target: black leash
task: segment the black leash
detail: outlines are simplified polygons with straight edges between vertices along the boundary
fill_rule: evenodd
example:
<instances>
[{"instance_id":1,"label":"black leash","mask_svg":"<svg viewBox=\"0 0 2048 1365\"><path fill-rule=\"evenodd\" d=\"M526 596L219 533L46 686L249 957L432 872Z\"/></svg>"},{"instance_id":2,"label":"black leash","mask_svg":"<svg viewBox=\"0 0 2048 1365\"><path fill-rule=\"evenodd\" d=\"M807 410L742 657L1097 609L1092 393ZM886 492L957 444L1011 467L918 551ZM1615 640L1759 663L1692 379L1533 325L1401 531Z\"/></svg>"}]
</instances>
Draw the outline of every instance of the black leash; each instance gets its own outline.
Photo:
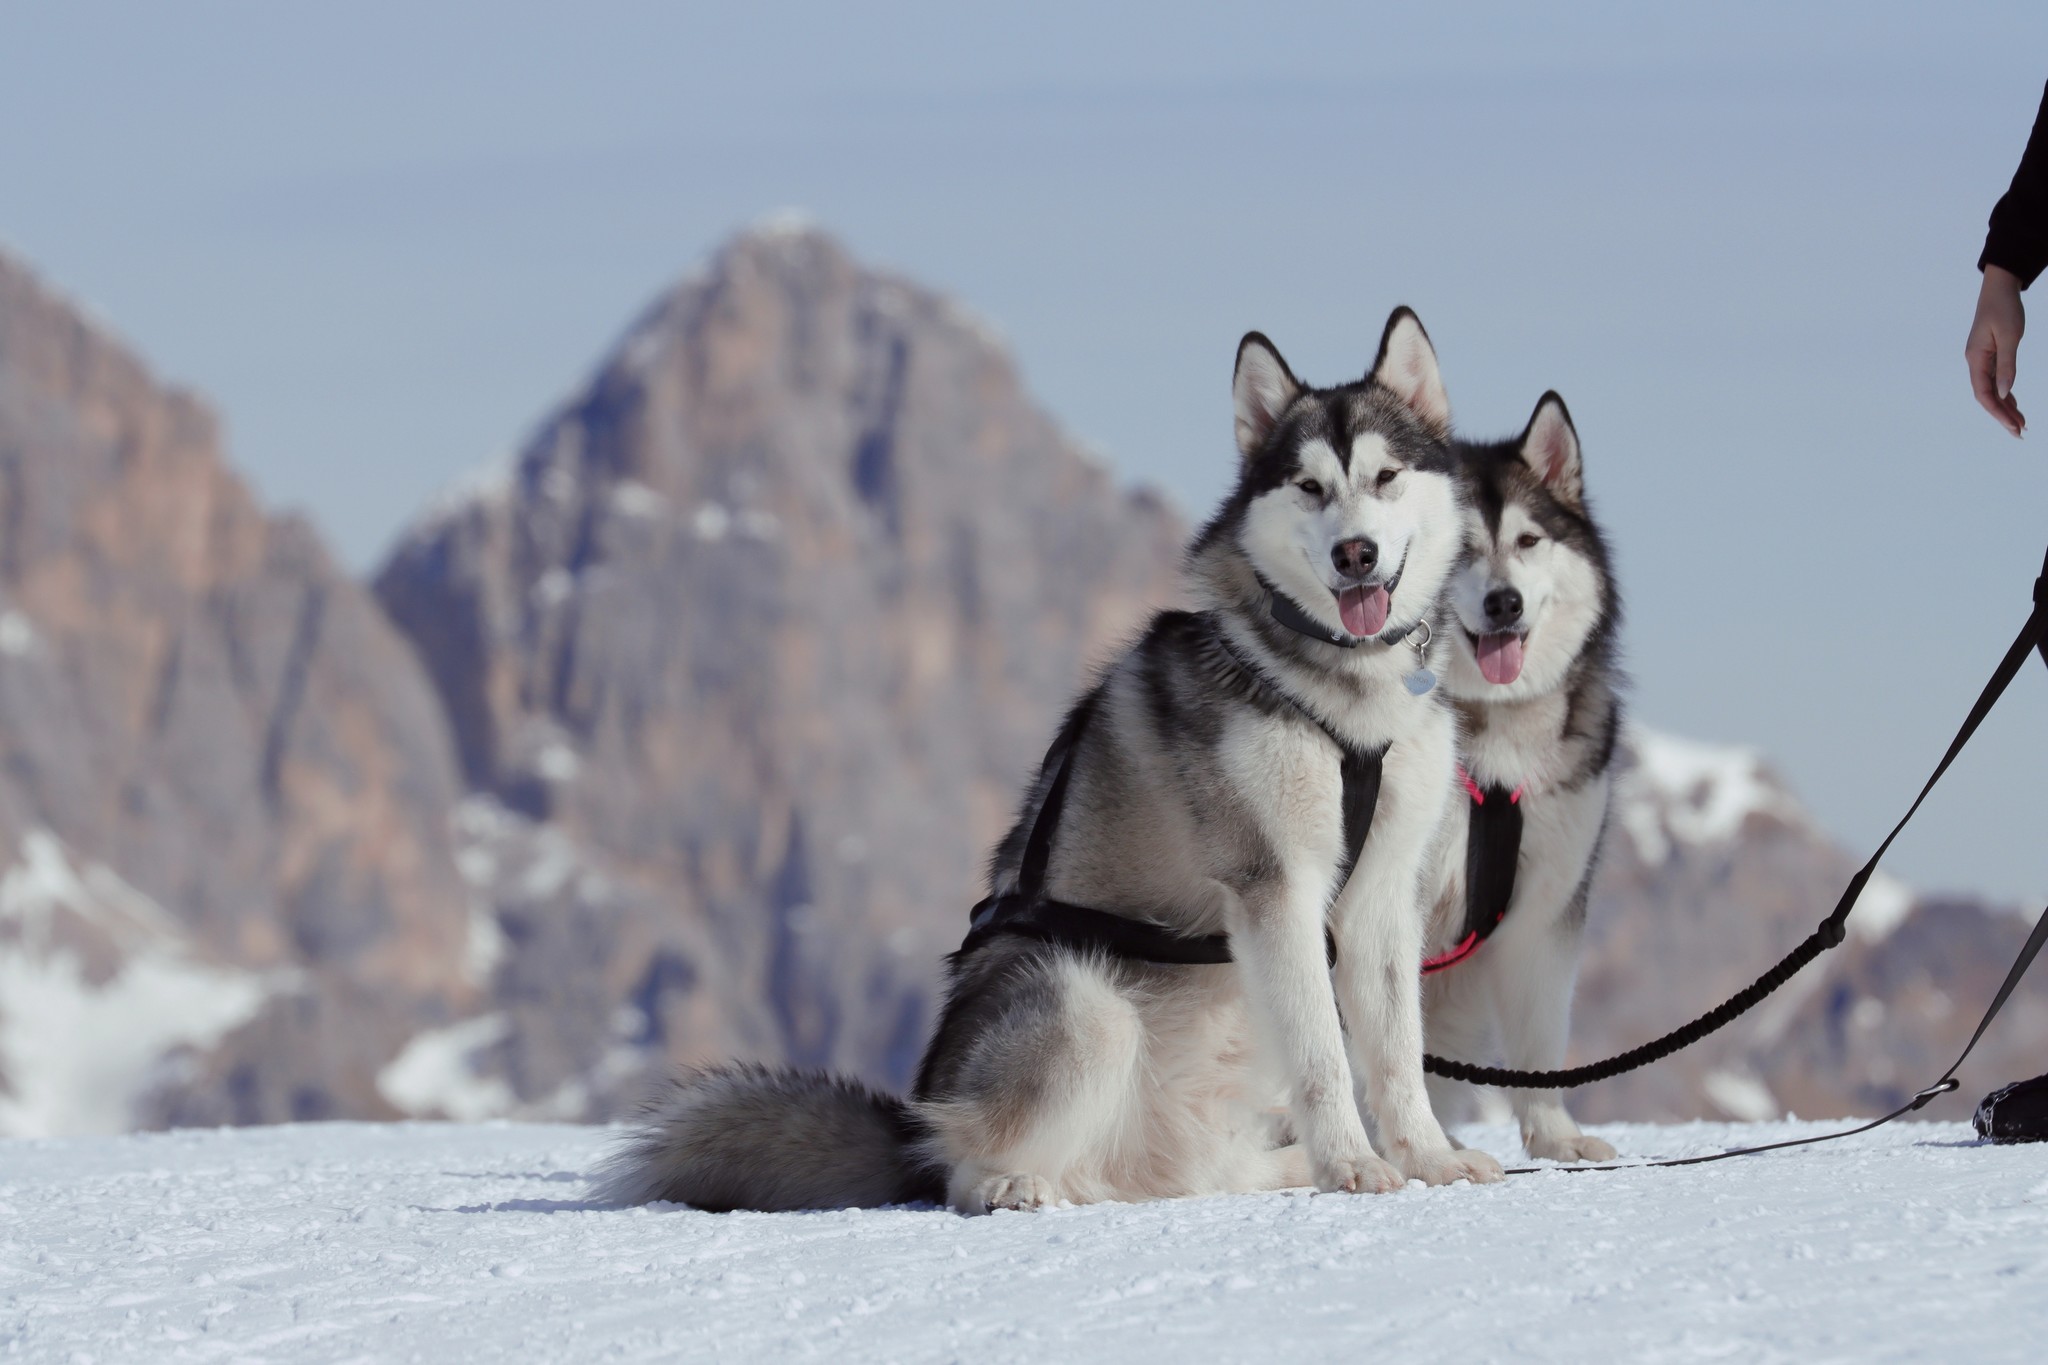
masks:
<instances>
[{"instance_id":1,"label":"black leash","mask_svg":"<svg viewBox=\"0 0 2048 1365\"><path fill-rule=\"evenodd\" d=\"M2044 556L2043 574L2034 585L2034 608L1910 808L1851 880L1833 912L1806 939L1743 991L1704 1015L1662 1037L1602 1061L1560 1070L1526 1071L1480 1066L1425 1054L1424 1070L1450 1079L1505 1088L1565 1089L1609 1078L1649 1065L1709 1036L1758 1004L1821 954L1844 941L1849 914L1886 853L2004 693L2030 653L2038 652L2048 665L2048 635L2044 635L2044 620L2048 620L2048 556Z\"/></svg>"},{"instance_id":2,"label":"black leash","mask_svg":"<svg viewBox=\"0 0 2048 1365\"><path fill-rule=\"evenodd\" d=\"M1955 1076L2048 940L2048 908L2044 910L1964 1050L1938 1081L1916 1093L1908 1102L1884 1116L1849 1129L1689 1157L1597 1165L1566 1165L1510 1168L1506 1174L1521 1175L1548 1171L1587 1172L1688 1166L1837 1140L1866 1133L1919 1109L1937 1097L1960 1088Z\"/></svg>"}]
</instances>

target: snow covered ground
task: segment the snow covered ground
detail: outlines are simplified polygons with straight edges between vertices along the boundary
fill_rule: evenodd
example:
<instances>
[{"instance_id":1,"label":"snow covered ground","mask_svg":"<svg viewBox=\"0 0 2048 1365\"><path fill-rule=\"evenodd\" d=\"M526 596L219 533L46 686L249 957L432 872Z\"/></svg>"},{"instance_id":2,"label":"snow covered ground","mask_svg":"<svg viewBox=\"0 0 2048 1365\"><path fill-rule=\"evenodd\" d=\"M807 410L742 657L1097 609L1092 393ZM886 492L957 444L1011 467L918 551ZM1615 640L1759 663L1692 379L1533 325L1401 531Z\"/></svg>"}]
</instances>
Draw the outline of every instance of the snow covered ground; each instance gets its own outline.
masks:
<instances>
[{"instance_id":1,"label":"snow covered ground","mask_svg":"<svg viewBox=\"0 0 2048 1365\"><path fill-rule=\"evenodd\" d=\"M583 1177L609 1138L604 1129L540 1125L320 1125L114 1137L0 1141L0 1360L127 1361L807 1360L1287 1360L1744 1360L2037 1359L2048 1324L2048 1147L1980 1147L1961 1123L1905 1124L1842 1144L1683 1170L1513 1177L1505 1186L1409 1190L1381 1198L1282 1194L966 1218L924 1209L796 1215L711 1215L674 1207L615 1209L586 1203ZM1625 1153L1685 1154L1824 1126L1786 1124L1600 1128ZM1464 1136L1504 1155L1516 1151L1507 1129L1471 1128Z\"/></svg>"}]
</instances>

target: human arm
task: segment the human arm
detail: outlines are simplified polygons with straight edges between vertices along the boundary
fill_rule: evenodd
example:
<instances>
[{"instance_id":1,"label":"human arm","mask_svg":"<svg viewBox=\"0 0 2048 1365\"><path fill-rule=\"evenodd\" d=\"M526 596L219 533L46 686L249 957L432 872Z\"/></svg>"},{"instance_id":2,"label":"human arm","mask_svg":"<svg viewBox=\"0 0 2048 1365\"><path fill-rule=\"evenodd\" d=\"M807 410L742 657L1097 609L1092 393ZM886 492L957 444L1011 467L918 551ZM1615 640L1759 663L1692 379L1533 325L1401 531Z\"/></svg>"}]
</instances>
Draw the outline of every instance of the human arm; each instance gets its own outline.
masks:
<instances>
[{"instance_id":1,"label":"human arm","mask_svg":"<svg viewBox=\"0 0 2048 1365\"><path fill-rule=\"evenodd\" d=\"M2016 351L2026 324L2020 295L2048 266L2048 91L2045 95L2019 166L2008 189L1994 207L1979 265L1984 277L1965 352L1973 391L1981 405L2016 437L2023 433L2026 422L2011 393L2016 371Z\"/></svg>"},{"instance_id":2,"label":"human arm","mask_svg":"<svg viewBox=\"0 0 2048 1365\"><path fill-rule=\"evenodd\" d=\"M1973 392L1981 406L2015 437L2023 435L2026 421L2011 392L2016 372L2016 351L2026 323L2020 281L2011 271L1994 264L1985 264L1976 311L1965 348Z\"/></svg>"}]
</instances>

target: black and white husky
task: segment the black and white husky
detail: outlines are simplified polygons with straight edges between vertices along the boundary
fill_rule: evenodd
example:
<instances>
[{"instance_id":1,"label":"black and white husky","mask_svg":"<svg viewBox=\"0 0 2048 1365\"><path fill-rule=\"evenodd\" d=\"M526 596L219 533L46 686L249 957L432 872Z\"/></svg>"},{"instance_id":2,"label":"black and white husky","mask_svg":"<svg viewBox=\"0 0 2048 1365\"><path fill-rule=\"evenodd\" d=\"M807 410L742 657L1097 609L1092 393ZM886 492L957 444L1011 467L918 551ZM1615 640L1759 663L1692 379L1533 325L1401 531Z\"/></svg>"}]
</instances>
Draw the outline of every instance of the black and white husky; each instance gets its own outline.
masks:
<instances>
[{"instance_id":1,"label":"black and white husky","mask_svg":"<svg viewBox=\"0 0 2048 1365\"><path fill-rule=\"evenodd\" d=\"M1476 1063L1498 1055L1514 1070L1555 1069L1563 1060L1590 884L1608 820L1611 768L1621 719L1616 652L1619 607L1605 543L1586 506L1579 439L1562 399L1549 392L1518 440L1457 446L1467 490L1467 556L1449 591L1455 623L1445 686L1460 714L1461 810L1444 844L1425 986L1426 1034L1433 1053ZM1509 1091L1529 1155L1565 1161L1606 1160L1615 1154L1608 1142L1581 1133L1555 1091ZM1430 1077L1431 1094L1445 1114L1456 1084Z\"/></svg>"},{"instance_id":2,"label":"black and white husky","mask_svg":"<svg viewBox=\"0 0 2048 1365\"><path fill-rule=\"evenodd\" d=\"M1492 1157L1455 1148L1433 1115L1421 1070L1420 977L1428 875L1456 796L1453 716L1427 671L1447 658L1442 595L1461 554L1463 510L1436 356L1419 322L1405 308L1392 315L1367 378L1328 390L1305 387L1262 335L1240 343L1233 385L1240 467L1236 489L1190 547L1188 567L1202 610L1161 613L1076 704L993 864L991 894L950 966L947 997L907 1104L829 1078L755 1069L717 1069L680 1080L652 1106L601 1177L605 1194L624 1203L661 1198L709 1208L791 1209L943 1199L964 1212L1306 1186L1359 1192L1502 1176ZM1376 1152L1354 1100L1353 1072L1364 1084L1382 1143ZM1377 801L1360 801L1355 773L1377 772Z\"/></svg>"}]
</instances>

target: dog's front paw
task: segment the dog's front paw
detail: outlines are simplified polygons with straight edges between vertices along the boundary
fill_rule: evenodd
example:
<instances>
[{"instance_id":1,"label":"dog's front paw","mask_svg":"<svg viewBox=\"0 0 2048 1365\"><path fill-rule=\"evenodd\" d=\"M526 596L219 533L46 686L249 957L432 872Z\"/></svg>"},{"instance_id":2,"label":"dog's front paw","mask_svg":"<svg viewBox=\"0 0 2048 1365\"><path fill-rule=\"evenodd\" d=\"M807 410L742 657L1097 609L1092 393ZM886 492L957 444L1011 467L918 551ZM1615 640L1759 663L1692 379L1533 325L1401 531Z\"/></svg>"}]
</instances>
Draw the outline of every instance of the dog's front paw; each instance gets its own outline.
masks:
<instances>
[{"instance_id":1,"label":"dog's front paw","mask_svg":"<svg viewBox=\"0 0 2048 1365\"><path fill-rule=\"evenodd\" d=\"M986 1178L973 1188L971 1203L982 1211L990 1213L1001 1210L1033 1211L1054 1205L1058 1200L1050 1183L1040 1176L1024 1173L1010 1173Z\"/></svg>"},{"instance_id":2,"label":"dog's front paw","mask_svg":"<svg viewBox=\"0 0 2048 1365\"><path fill-rule=\"evenodd\" d=\"M1568 1136L1533 1136L1525 1140L1525 1146L1531 1158L1571 1163L1580 1162L1606 1162L1614 1159L1618 1153L1613 1146L1600 1138L1585 1134L1575 1134Z\"/></svg>"},{"instance_id":3,"label":"dog's front paw","mask_svg":"<svg viewBox=\"0 0 2048 1365\"><path fill-rule=\"evenodd\" d=\"M1407 1176L1431 1186L1445 1185L1463 1181L1479 1184L1497 1182L1504 1179L1505 1173L1500 1163L1486 1152L1467 1148L1460 1150L1443 1150L1424 1156L1416 1156L1402 1164Z\"/></svg>"},{"instance_id":4,"label":"dog's front paw","mask_svg":"<svg viewBox=\"0 0 2048 1365\"><path fill-rule=\"evenodd\" d=\"M1406 1182L1401 1172L1389 1163L1369 1153L1320 1159L1314 1162L1315 1185L1318 1191L1380 1194L1398 1189Z\"/></svg>"}]
</instances>

